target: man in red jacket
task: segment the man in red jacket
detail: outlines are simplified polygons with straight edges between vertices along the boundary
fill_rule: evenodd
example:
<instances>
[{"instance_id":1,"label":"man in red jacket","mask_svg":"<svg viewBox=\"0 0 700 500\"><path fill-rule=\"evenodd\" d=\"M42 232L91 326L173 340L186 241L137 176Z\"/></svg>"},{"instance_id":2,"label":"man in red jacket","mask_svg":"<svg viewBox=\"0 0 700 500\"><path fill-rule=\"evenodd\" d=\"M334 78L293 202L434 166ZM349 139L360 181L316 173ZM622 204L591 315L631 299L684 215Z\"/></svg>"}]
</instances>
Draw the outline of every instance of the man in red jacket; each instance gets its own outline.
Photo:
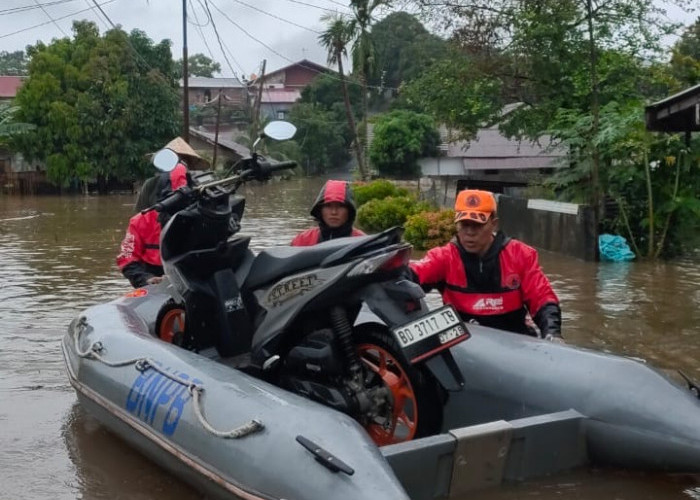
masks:
<instances>
[{"instance_id":1,"label":"man in red jacket","mask_svg":"<svg viewBox=\"0 0 700 500\"><path fill-rule=\"evenodd\" d=\"M162 227L158 219L159 215L154 209L145 213L138 213L130 218L129 225L124 239L121 244L120 253L115 260L122 273L130 282L135 289L140 287L161 282L164 271L162 265L159 248ZM162 173L164 185L158 194L158 198L162 198L169 192L188 184L187 168L183 163L179 163L170 173Z\"/></svg>"},{"instance_id":2,"label":"man in red jacket","mask_svg":"<svg viewBox=\"0 0 700 500\"><path fill-rule=\"evenodd\" d=\"M318 222L318 226L304 231L296 236L291 242L291 246L311 246L329 240L344 237L365 235L361 230L352 227L357 213L351 189L347 181L330 180L325 183L313 205L310 213Z\"/></svg>"},{"instance_id":3,"label":"man in red jacket","mask_svg":"<svg viewBox=\"0 0 700 500\"><path fill-rule=\"evenodd\" d=\"M457 234L447 245L429 250L423 259L411 263L411 268L424 288L436 287L440 290L444 303L453 305L464 321L474 321L485 326L531 335L536 334L526 323L527 312L531 315L543 338L561 342L561 311L557 297L538 263L538 255L535 249L517 240L509 238L497 229L496 202L492 192L477 190L464 190L458 194L455 204L455 218Z\"/></svg>"}]
</instances>

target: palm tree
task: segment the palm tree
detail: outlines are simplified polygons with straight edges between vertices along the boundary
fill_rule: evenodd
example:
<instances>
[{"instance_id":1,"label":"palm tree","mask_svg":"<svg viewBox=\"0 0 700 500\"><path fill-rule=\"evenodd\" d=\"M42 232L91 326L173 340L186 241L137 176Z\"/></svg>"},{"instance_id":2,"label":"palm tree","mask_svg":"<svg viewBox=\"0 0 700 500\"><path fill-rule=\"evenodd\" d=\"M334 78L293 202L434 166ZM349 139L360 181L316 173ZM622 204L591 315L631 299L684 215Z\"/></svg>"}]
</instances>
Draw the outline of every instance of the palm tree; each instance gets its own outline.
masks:
<instances>
[{"instance_id":1,"label":"palm tree","mask_svg":"<svg viewBox=\"0 0 700 500\"><path fill-rule=\"evenodd\" d=\"M367 78L375 62L375 52L370 30L374 20L373 14L378 7L390 5L391 0L350 0L351 8L353 12L353 45L352 52L354 69L358 74L363 88L362 99L364 119L361 128L361 140L363 147L367 148L368 94Z\"/></svg>"},{"instance_id":2,"label":"palm tree","mask_svg":"<svg viewBox=\"0 0 700 500\"><path fill-rule=\"evenodd\" d=\"M327 24L327 28L318 38L322 46L326 49L328 54L327 61L329 65L337 64L340 77L347 118L352 140L355 150L360 176L363 180L367 178L367 173L363 160L362 147L356 135L355 121L350 102L346 79L344 74L343 65L343 57L347 56L347 46L353 40L355 32L355 24L354 20L349 20L338 14L331 14L322 16L322 20Z\"/></svg>"}]
</instances>

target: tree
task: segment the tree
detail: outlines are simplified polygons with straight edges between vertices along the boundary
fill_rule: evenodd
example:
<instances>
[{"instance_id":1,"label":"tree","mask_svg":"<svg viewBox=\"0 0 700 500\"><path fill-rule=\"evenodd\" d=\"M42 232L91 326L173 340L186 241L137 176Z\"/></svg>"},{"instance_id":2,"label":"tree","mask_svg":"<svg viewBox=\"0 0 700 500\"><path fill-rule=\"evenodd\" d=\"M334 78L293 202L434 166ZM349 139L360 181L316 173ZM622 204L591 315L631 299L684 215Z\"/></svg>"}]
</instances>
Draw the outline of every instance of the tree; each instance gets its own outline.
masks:
<instances>
[{"instance_id":1,"label":"tree","mask_svg":"<svg viewBox=\"0 0 700 500\"><path fill-rule=\"evenodd\" d=\"M687 87L697 84L700 80L700 16L694 24L688 27L674 46L672 50L672 55L670 63L673 76L679 81L674 90L678 91L685 87Z\"/></svg>"},{"instance_id":2,"label":"tree","mask_svg":"<svg viewBox=\"0 0 700 500\"><path fill-rule=\"evenodd\" d=\"M17 122L14 119L14 114L20 109L5 102L0 102L0 146L5 146L12 137L26 131L30 130L34 127L29 124Z\"/></svg>"},{"instance_id":3,"label":"tree","mask_svg":"<svg viewBox=\"0 0 700 500\"><path fill-rule=\"evenodd\" d=\"M5 51L0 51L0 75L13 76L27 76L27 65L28 63L26 57L25 52L20 50L20 51L9 52Z\"/></svg>"},{"instance_id":4,"label":"tree","mask_svg":"<svg viewBox=\"0 0 700 500\"><path fill-rule=\"evenodd\" d=\"M100 186L110 177L123 180L146 176L148 167L144 160L146 153L156 150L178 133L180 126L177 85L173 78L173 63L168 40L155 44L142 32L135 30L128 34L119 29L109 30L101 37L95 24L83 21L73 24L74 37L55 40L49 45L41 43L27 49L31 59L28 79L18 93L15 103L19 106L18 120L33 124L36 128L17 137L14 144L28 159L46 162L48 178L63 187L74 180L97 179Z\"/></svg>"},{"instance_id":5,"label":"tree","mask_svg":"<svg viewBox=\"0 0 700 500\"><path fill-rule=\"evenodd\" d=\"M374 45L371 33L372 26L375 20L374 15L381 6L390 6L391 0L351 0L350 5L353 15L353 19L349 26L351 30L353 43L352 49L353 69L358 76L362 86L363 119L361 123L359 137L361 145L364 151L368 143L367 136L367 126L369 113L368 94L368 78L375 65L375 56ZM368 173L368 166L364 164L359 167L362 178L366 180Z\"/></svg>"},{"instance_id":6,"label":"tree","mask_svg":"<svg viewBox=\"0 0 700 500\"><path fill-rule=\"evenodd\" d=\"M200 53L188 56L188 75L191 76L213 78L215 74L219 74L221 72L221 68L220 64ZM183 78L183 59L179 59L174 64L174 68L175 74L178 79Z\"/></svg>"},{"instance_id":7,"label":"tree","mask_svg":"<svg viewBox=\"0 0 700 500\"><path fill-rule=\"evenodd\" d=\"M374 121L374 138L370 148L370 159L382 175L396 177L414 177L420 174L420 168L416 160L422 157L436 155L440 141L440 137L433 120L426 115L404 110L400 110L377 116Z\"/></svg>"},{"instance_id":8,"label":"tree","mask_svg":"<svg viewBox=\"0 0 700 500\"><path fill-rule=\"evenodd\" d=\"M577 129L585 145L580 149L588 155L588 178L580 185L598 214L605 176L600 173L603 163L598 141L600 133L600 110L614 100L623 105L627 102L658 98L654 93L663 88L653 74L659 66L655 64L663 50L661 39L679 28L664 17L665 12L652 0L611 0L604 2L569 0L493 0L486 5L477 0L438 1L430 0L416 0L419 4L429 8L449 26L458 28L459 36L454 39L469 41L462 49L485 76L500 84L503 102L519 101L525 104L501 118L501 129L509 135L535 139L548 130L564 110L584 118L578 123L588 123L589 130ZM491 53L495 52L500 63L498 68L486 65L484 57L473 57L474 53Z\"/></svg>"},{"instance_id":9,"label":"tree","mask_svg":"<svg viewBox=\"0 0 700 500\"><path fill-rule=\"evenodd\" d=\"M427 31L417 18L405 12L394 12L375 24L372 29L372 37L374 45L376 60L368 79L370 85L380 88L399 88L403 83L416 77L437 60L441 60L447 56L447 45L445 41Z\"/></svg>"},{"instance_id":10,"label":"tree","mask_svg":"<svg viewBox=\"0 0 700 500\"><path fill-rule=\"evenodd\" d=\"M328 51L328 56L327 60L329 65L337 64L339 73L347 120L352 142L354 146L356 157L361 178L365 179L367 175L366 168L363 160L362 147L355 133L356 129L354 115L351 106L347 83L342 64L343 57L347 57L347 46L351 42L353 35L353 24L342 17L343 16L336 15L334 16L325 16L321 19L327 23L327 28L318 38L320 43Z\"/></svg>"},{"instance_id":11,"label":"tree","mask_svg":"<svg viewBox=\"0 0 700 500\"><path fill-rule=\"evenodd\" d=\"M445 124L450 130L455 130L454 136L467 139L472 138L481 127L497 119L501 112L500 90L500 82L489 75L482 74L466 57L456 54L452 57L435 63L420 76L406 85L401 94L401 98L397 106L403 107L432 115L435 120Z\"/></svg>"},{"instance_id":12,"label":"tree","mask_svg":"<svg viewBox=\"0 0 700 500\"><path fill-rule=\"evenodd\" d=\"M345 164L348 159L346 137L348 137L348 126L344 120L338 122L338 112L324 109L316 104L308 103L298 103L292 109L288 120L297 126L297 141L300 145L301 153L301 164L307 174L322 173Z\"/></svg>"}]
</instances>

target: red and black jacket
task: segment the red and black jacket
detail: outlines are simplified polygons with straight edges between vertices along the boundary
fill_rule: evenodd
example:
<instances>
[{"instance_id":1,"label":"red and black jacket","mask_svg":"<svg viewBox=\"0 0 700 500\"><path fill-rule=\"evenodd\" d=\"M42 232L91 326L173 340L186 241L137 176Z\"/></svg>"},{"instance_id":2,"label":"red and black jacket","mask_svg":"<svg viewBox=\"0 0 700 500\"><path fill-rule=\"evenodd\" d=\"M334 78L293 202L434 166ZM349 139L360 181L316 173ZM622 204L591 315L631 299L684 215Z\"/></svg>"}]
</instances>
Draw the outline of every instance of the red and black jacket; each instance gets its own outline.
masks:
<instances>
[{"instance_id":1,"label":"red and black jacket","mask_svg":"<svg viewBox=\"0 0 700 500\"><path fill-rule=\"evenodd\" d=\"M519 241L507 238L499 232L487 253L482 257L465 251L456 238L446 245L430 250L423 259L411 263L411 267L424 287L428 288L435 287L440 290L444 303L453 305L465 321L474 320L485 326L526 334L534 334L526 324L526 312L530 312L543 334L561 335L559 300L539 265L537 253L535 249Z\"/></svg>"},{"instance_id":2,"label":"red and black jacket","mask_svg":"<svg viewBox=\"0 0 700 500\"><path fill-rule=\"evenodd\" d=\"M144 213L138 213L131 217L125 237L121 244L120 252L116 259L116 263L124 275L135 288L147 285L147 280L155 276L162 276L164 272L160 255L159 246L162 227L158 219L160 215L154 210ZM160 188L160 198L172 191L188 183L187 170L183 164L179 164L167 175L160 176L164 181L164 187Z\"/></svg>"},{"instance_id":3,"label":"red and black jacket","mask_svg":"<svg viewBox=\"0 0 700 500\"><path fill-rule=\"evenodd\" d=\"M330 180L325 183L313 205L310 213L318 222L318 226L304 231L296 236L291 243L292 246L311 246L326 241L343 237L356 236L362 236L365 234L360 230L353 227L356 216L356 208L350 187L347 181ZM349 214L348 221L342 226L338 228L330 228L323 222L321 214L322 205L333 202L343 203L348 209Z\"/></svg>"}]
</instances>

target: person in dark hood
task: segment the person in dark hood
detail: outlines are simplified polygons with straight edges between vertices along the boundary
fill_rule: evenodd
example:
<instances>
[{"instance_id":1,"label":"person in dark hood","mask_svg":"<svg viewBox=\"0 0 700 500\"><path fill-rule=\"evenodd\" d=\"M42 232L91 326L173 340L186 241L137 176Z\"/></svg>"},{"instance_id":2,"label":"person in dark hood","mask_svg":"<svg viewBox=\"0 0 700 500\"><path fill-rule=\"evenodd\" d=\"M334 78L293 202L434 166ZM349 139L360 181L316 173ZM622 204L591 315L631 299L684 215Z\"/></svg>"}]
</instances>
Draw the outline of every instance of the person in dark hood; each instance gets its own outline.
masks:
<instances>
[{"instance_id":1,"label":"person in dark hood","mask_svg":"<svg viewBox=\"0 0 700 500\"><path fill-rule=\"evenodd\" d=\"M310 246L333 239L352 236L363 236L363 232L353 227L356 215L356 209L351 188L347 181L330 180L325 183L313 205L310 213L318 222L318 226L304 231L297 235L291 242L291 246Z\"/></svg>"},{"instance_id":2,"label":"person in dark hood","mask_svg":"<svg viewBox=\"0 0 700 500\"><path fill-rule=\"evenodd\" d=\"M561 311L557 297L538 263L538 255L535 249L517 240L509 238L497 229L496 200L491 192L478 190L464 190L458 194L455 205L456 236L446 245L429 250L423 259L409 263L420 284L427 289L435 287L441 292L444 303L453 305L464 321L523 334L536 335L534 329L528 325L528 312L538 327L542 337L552 341L562 342L561 327Z\"/></svg>"}]
</instances>

